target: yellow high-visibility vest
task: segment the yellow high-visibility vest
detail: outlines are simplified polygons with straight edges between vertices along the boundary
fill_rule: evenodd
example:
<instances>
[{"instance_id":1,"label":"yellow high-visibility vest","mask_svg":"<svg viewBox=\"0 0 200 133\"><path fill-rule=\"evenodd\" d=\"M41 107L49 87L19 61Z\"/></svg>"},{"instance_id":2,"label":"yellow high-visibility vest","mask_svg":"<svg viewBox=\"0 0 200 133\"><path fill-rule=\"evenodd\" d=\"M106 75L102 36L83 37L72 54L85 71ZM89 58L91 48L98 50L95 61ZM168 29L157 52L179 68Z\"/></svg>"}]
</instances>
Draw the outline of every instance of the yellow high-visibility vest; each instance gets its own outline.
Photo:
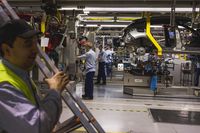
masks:
<instances>
[{"instance_id":1,"label":"yellow high-visibility vest","mask_svg":"<svg viewBox=\"0 0 200 133\"><path fill-rule=\"evenodd\" d=\"M34 104L36 104L36 101L30 89L23 79L22 79L17 75L13 72L0 61L0 82L8 82L12 85L18 90L22 92L28 100L29 100Z\"/></svg>"}]
</instances>

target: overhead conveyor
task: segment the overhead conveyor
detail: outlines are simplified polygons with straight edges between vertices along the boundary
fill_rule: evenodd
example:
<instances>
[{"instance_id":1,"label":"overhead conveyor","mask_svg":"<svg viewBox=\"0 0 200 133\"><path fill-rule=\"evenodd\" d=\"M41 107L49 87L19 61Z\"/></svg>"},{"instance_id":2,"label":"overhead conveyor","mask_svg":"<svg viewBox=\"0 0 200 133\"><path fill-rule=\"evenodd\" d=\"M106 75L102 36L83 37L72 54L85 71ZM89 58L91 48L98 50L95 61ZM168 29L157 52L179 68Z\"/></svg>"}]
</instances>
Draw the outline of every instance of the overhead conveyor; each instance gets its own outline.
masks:
<instances>
[{"instance_id":1,"label":"overhead conveyor","mask_svg":"<svg viewBox=\"0 0 200 133\"><path fill-rule=\"evenodd\" d=\"M58 124L54 132L57 133L65 133L73 131L78 128L82 126L85 128L88 133L97 133L95 132L101 133L105 133L104 129L101 126L94 117L82 101L76 94L74 90L75 90L75 86L76 86L74 81L71 81L66 87L62 94L62 98L66 105L70 108L74 115L74 116L63 122ZM54 74L59 71L50 59L44 52L38 44L39 54L36 59L36 61L37 65L42 72L45 76L46 77L50 77ZM5 10L6 8L7 12L3 12L3 15L8 14L5 18L16 19L20 19L9 5L6 0L0 0L0 8L2 12L4 8Z\"/></svg>"}]
</instances>

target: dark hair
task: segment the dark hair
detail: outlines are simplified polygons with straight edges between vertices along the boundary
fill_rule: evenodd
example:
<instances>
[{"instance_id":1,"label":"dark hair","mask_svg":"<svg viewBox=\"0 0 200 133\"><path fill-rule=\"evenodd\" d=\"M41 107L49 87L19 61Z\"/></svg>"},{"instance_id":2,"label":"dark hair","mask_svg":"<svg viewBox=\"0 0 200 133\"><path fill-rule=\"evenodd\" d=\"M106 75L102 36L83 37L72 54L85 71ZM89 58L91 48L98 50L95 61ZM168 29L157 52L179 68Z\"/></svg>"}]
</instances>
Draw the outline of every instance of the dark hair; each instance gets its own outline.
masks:
<instances>
[{"instance_id":1,"label":"dark hair","mask_svg":"<svg viewBox=\"0 0 200 133\"><path fill-rule=\"evenodd\" d=\"M79 38L79 42L80 41L84 39L87 41L88 41L88 38L84 36L82 36Z\"/></svg>"}]
</instances>

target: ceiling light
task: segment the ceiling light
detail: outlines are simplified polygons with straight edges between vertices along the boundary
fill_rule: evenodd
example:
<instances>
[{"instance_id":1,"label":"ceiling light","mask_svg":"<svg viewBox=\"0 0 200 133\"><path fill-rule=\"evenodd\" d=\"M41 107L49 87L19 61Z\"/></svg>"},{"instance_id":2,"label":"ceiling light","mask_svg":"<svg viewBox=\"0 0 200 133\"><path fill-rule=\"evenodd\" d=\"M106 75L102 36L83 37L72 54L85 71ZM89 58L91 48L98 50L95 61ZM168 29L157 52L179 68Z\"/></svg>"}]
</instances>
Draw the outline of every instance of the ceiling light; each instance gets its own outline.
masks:
<instances>
[{"instance_id":1,"label":"ceiling light","mask_svg":"<svg viewBox=\"0 0 200 133\"><path fill-rule=\"evenodd\" d=\"M91 11L84 10L84 14L89 14L90 12Z\"/></svg>"},{"instance_id":2,"label":"ceiling light","mask_svg":"<svg viewBox=\"0 0 200 133\"><path fill-rule=\"evenodd\" d=\"M115 27L127 27L129 25L100 25L103 27L112 27L110 28Z\"/></svg>"},{"instance_id":3,"label":"ceiling light","mask_svg":"<svg viewBox=\"0 0 200 133\"><path fill-rule=\"evenodd\" d=\"M57 10L83 10L83 9L75 7L63 7L59 9ZM85 11L88 12L90 11Z\"/></svg>"},{"instance_id":4,"label":"ceiling light","mask_svg":"<svg viewBox=\"0 0 200 133\"><path fill-rule=\"evenodd\" d=\"M140 7L136 8L114 8L98 7L85 7L84 9L80 9L76 7L63 7L59 10L82 10L87 13L88 12L102 12L100 11L107 12L114 12L112 11L121 12L128 12L126 11L135 12L145 12L143 11L150 12L171 12L171 8L169 7L162 7L156 8L158 7L150 8L142 7L138 8ZM178 12L192 12L193 9L189 7L185 8L175 8L175 11ZM198 9L200 8L196 8L196 11L200 10Z\"/></svg>"},{"instance_id":5,"label":"ceiling light","mask_svg":"<svg viewBox=\"0 0 200 133\"><path fill-rule=\"evenodd\" d=\"M148 8L144 7L146 8L86 8L82 10L87 11L85 10L89 11L93 11L97 12L100 11L107 12L111 11L112 13L112 11L121 12L125 12L129 11L132 12L130 11L135 12L145 12L143 11L150 12L162 12L160 11L165 12L171 12L171 8L165 8L167 7L160 8L154 7L156 8ZM192 8L176 8L175 11L178 12L192 12ZM198 10L199 10L199 8L195 8Z\"/></svg>"},{"instance_id":6,"label":"ceiling light","mask_svg":"<svg viewBox=\"0 0 200 133\"><path fill-rule=\"evenodd\" d=\"M81 27L112 27L110 28L115 27L127 27L127 25L103 25L103 24L99 26L99 25L94 24L90 24L82 25L84 24L80 24L76 26Z\"/></svg>"}]
</instances>

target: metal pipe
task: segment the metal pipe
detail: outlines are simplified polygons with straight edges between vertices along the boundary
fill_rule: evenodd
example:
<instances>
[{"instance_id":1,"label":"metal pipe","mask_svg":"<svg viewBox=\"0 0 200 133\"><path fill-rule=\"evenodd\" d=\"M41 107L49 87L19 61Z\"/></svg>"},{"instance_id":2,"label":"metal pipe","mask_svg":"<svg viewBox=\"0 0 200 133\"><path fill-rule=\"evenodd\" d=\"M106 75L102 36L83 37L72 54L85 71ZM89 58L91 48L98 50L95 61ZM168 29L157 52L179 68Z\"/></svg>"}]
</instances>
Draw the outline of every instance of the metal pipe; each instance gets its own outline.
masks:
<instances>
[{"instance_id":1,"label":"metal pipe","mask_svg":"<svg viewBox=\"0 0 200 133\"><path fill-rule=\"evenodd\" d=\"M148 15L146 22L146 34L147 36L157 49L158 51L158 55L162 55L162 49L160 45L159 44L152 35L151 33L150 24L150 18Z\"/></svg>"}]
</instances>

